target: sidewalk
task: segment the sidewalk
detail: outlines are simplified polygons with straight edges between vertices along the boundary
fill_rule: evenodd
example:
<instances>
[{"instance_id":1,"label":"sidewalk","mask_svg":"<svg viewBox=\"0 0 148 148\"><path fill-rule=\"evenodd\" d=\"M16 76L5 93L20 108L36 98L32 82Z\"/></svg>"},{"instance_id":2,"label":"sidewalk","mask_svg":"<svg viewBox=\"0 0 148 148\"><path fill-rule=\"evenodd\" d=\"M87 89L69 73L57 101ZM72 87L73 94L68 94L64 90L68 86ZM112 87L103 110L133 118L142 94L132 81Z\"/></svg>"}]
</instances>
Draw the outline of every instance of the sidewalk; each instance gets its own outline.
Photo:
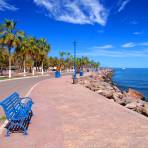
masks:
<instances>
[{"instance_id":1,"label":"sidewalk","mask_svg":"<svg viewBox=\"0 0 148 148\"><path fill-rule=\"evenodd\" d=\"M0 148L15 148L19 147L24 148L133 148L148 148L148 119L141 115L126 109L119 105L79 85L72 85L71 76L65 76L59 79L43 80L45 81L40 82L30 95L33 99L35 103L33 106L34 115L32 119L32 123L29 127L29 135L25 136L17 133L13 134L9 137L5 137L4 134L0 135Z\"/></svg>"},{"instance_id":2,"label":"sidewalk","mask_svg":"<svg viewBox=\"0 0 148 148\"><path fill-rule=\"evenodd\" d=\"M8 78L3 77L6 79L0 79L0 83L3 82L11 81L16 80L24 79L33 78L39 77L50 76L54 77L54 71L52 71L50 72L42 74L44 75L41 74L39 75L40 74L36 75L38 74L34 75L29 74L31 75L21 76L9 78L7 77ZM72 74L72 72L63 72L60 74L64 75L68 74Z\"/></svg>"}]
</instances>

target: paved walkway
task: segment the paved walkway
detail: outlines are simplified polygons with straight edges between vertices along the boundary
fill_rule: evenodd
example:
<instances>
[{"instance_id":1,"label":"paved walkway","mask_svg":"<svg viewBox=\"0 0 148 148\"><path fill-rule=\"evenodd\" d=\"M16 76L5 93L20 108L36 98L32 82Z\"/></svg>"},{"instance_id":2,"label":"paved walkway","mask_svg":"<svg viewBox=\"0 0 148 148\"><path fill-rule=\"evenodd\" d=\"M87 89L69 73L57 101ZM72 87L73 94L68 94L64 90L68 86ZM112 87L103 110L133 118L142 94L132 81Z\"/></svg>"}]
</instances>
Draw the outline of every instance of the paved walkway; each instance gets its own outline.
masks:
<instances>
[{"instance_id":1,"label":"paved walkway","mask_svg":"<svg viewBox=\"0 0 148 148\"><path fill-rule=\"evenodd\" d=\"M141 115L126 109L123 107L97 94L90 91L82 86L78 85L71 85L71 77L67 76L60 79L43 80L33 91L30 96L32 97L35 103L33 107L33 111L35 115L32 119L32 123L29 128L29 136L24 136L21 134L13 134L9 137L4 137L4 133L0 137L0 148L15 148L19 147L24 148L133 148L148 148L148 119Z\"/></svg>"}]
</instances>

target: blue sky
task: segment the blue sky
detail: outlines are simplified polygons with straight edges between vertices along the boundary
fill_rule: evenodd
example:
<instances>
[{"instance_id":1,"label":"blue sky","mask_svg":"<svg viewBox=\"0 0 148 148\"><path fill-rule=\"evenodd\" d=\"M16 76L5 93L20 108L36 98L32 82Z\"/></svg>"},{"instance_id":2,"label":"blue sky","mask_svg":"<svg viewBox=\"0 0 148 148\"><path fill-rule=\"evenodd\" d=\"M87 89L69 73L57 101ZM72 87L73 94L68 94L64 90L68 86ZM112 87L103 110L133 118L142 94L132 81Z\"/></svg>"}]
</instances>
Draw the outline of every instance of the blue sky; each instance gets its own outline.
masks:
<instances>
[{"instance_id":1,"label":"blue sky","mask_svg":"<svg viewBox=\"0 0 148 148\"><path fill-rule=\"evenodd\" d=\"M17 28L25 31L28 35L32 35L38 37L46 37L51 45L52 49L49 55L54 56L58 56L59 51L68 51L73 53L73 41L76 40L77 42L77 56L87 56L96 61L100 61L102 66L117 67L138 67L142 68L147 67L148 69L148 26L148 1L146 0L55 0L0 0L0 22L3 22L4 18L12 19L17 22Z\"/></svg>"}]
</instances>

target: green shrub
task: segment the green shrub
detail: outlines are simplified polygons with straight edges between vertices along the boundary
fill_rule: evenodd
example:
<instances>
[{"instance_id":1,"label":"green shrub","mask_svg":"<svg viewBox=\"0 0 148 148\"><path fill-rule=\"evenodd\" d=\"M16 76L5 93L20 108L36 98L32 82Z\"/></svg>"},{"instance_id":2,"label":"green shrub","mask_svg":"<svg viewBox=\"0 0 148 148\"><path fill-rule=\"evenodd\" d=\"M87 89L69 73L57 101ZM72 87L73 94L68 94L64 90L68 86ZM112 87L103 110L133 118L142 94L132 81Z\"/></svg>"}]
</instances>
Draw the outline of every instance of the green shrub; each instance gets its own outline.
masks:
<instances>
[{"instance_id":1,"label":"green shrub","mask_svg":"<svg viewBox=\"0 0 148 148\"><path fill-rule=\"evenodd\" d=\"M4 122L6 120L6 116L4 115L0 117L0 122Z\"/></svg>"}]
</instances>

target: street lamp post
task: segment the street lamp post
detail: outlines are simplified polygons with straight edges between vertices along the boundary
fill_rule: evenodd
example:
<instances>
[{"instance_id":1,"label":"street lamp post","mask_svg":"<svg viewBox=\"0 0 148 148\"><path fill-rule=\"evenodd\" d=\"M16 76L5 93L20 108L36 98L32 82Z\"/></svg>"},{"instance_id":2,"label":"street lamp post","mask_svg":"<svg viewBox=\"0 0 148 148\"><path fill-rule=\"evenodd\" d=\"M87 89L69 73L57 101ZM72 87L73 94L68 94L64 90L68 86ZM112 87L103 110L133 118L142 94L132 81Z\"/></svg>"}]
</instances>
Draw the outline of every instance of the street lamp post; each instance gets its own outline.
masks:
<instances>
[{"instance_id":1,"label":"street lamp post","mask_svg":"<svg viewBox=\"0 0 148 148\"><path fill-rule=\"evenodd\" d=\"M74 41L74 69L73 80L73 84L76 84L77 82L77 73L76 60L76 41Z\"/></svg>"}]
</instances>

